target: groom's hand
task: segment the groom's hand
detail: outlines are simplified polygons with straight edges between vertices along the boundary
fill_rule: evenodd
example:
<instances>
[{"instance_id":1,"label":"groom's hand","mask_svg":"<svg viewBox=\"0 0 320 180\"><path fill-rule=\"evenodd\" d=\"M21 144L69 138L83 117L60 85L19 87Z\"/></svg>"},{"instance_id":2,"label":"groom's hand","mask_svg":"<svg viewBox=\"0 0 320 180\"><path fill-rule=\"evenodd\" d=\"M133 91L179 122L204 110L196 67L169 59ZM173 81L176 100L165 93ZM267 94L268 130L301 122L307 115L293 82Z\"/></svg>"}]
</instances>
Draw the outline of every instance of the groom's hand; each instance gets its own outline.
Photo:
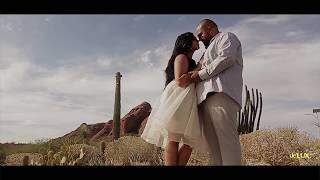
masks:
<instances>
[{"instance_id":1,"label":"groom's hand","mask_svg":"<svg viewBox=\"0 0 320 180\"><path fill-rule=\"evenodd\" d=\"M201 81L201 80L198 73L200 71L192 71L188 73L192 76L191 77L192 82L196 83Z\"/></svg>"}]
</instances>

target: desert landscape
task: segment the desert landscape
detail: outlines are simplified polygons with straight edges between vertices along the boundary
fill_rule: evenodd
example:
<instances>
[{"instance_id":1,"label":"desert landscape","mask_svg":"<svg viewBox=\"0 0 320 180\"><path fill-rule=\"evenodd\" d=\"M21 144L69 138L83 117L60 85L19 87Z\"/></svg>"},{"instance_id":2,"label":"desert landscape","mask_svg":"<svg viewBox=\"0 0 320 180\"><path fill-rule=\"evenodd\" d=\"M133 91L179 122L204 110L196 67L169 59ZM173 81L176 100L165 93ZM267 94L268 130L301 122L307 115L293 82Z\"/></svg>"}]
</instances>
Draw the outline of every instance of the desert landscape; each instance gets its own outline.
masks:
<instances>
[{"instance_id":1,"label":"desert landscape","mask_svg":"<svg viewBox=\"0 0 320 180\"><path fill-rule=\"evenodd\" d=\"M0 160L1 166L101 166L163 166L163 149L155 146L144 141L140 136L148 119L151 109L150 103L142 102L120 119L120 138L113 141L112 131L113 125L112 120L105 122L93 124L82 123L78 128L63 136L53 139L48 139L38 140L34 143L26 144L5 143L0 145ZM249 133L240 135L241 148L242 152L242 164L248 166L320 166L320 139L309 136L307 133L301 132L296 128L292 127L284 127L286 128L268 129L262 129ZM204 166L208 165L208 155L194 151L187 165L190 166Z\"/></svg>"}]
</instances>

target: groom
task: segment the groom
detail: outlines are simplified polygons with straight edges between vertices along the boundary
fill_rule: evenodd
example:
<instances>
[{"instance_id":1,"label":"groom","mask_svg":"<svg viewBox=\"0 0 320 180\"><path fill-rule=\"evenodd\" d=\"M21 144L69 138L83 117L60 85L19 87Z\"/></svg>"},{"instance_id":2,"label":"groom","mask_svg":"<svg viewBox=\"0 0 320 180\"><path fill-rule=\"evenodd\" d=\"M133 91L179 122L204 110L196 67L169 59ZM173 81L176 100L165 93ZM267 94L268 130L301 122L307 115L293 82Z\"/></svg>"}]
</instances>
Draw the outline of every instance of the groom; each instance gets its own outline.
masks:
<instances>
[{"instance_id":1,"label":"groom","mask_svg":"<svg viewBox=\"0 0 320 180\"><path fill-rule=\"evenodd\" d=\"M194 71L190 72L192 81L197 83L197 95L199 107L199 114L200 118L203 123L204 133L206 144L209 149L210 157L210 165L241 165L241 151L239 137L237 129L237 112L241 109L243 80L242 78L243 64L241 44L235 34L228 32L219 32L217 24L209 19L203 19L198 25L196 29L196 34L206 47L202 62L202 67L200 71Z\"/></svg>"}]
</instances>

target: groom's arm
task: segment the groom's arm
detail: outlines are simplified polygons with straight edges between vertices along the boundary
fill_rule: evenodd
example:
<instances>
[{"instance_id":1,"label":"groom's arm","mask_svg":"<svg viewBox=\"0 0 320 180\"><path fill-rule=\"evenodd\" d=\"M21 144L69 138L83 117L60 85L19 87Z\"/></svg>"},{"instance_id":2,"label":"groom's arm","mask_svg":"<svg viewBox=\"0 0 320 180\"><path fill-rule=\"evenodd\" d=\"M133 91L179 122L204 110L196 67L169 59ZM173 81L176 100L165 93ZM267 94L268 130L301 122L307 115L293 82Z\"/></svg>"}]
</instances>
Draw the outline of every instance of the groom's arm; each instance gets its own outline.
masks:
<instances>
[{"instance_id":1,"label":"groom's arm","mask_svg":"<svg viewBox=\"0 0 320 180\"><path fill-rule=\"evenodd\" d=\"M228 33L223 36L221 40L218 44L218 53L217 51L218 56L206 67L202 69L196 73L196 72L192 74L192 78L195 80L206 80L211 78L217 75L226 69L230 67L236 62L237 52L238 49L240 45L241 45L239 41L235 36L235 35ZM214 49L210 49L210 54L214 54Z\"/></svg>"},{"instance_id":2,"label":"groom's arm","mask_svg":"<svg viewBox=\"0 0 320 180\"><path fill-rule=\"evenodd\" d=\"M200 71L202 67L204 55L206 53L204 52L201 57L197 64L197 67L192 71Z\"/></svg>"}]
</instances>

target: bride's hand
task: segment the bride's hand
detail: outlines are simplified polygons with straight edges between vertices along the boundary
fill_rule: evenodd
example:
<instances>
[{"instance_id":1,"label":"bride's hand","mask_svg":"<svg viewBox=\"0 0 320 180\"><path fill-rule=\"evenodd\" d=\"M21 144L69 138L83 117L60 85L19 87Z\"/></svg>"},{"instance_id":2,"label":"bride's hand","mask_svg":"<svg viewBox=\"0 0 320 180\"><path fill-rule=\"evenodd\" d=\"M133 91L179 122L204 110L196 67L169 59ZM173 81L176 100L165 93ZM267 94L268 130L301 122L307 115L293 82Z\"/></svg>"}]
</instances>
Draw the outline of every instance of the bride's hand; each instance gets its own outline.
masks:
<instances>
[{"instance_id":1,"label":"bride's hand","mask_svg":"<svg viewBox=\"0 0 320 180\"><path fill-rule=\"evenodd\" d=\"M192 82L191 77L187 72L186 74L184 74L181 76L180 77L177 82L178 86L185 87L189 86Z\"/></svg>"}]
</instances>

